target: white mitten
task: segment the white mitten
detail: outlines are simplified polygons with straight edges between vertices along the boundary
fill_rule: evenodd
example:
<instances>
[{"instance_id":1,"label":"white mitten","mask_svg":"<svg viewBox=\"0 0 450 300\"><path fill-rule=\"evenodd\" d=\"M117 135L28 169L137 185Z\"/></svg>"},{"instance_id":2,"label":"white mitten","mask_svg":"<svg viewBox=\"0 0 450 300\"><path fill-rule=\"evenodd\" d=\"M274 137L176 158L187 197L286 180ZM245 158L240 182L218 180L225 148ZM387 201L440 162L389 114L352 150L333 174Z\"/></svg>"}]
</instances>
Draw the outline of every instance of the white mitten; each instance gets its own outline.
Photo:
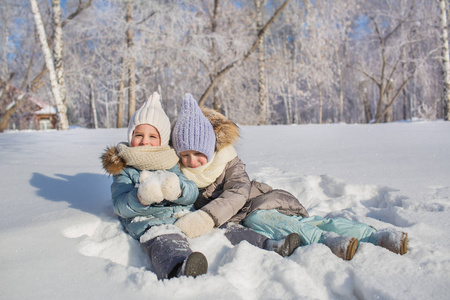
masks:
<instances>
[{"instance_id":1,"label":"white mitten","mask_svg":"<svg viewBox=\"0 0 450 300\"><path fill-rule=\"evenodd\" d=\"M213 228L215 224L213 219L211 218L209 214L202 210L197 210L197 211L189 213L177 220L174 224L180 228L189 238L194 238L202 235Z\"/></svg>"},{"instance_id":2,"label":"white mitten","mask_svg":"<svg viewBox=\"0 0 450 300\"><path fill-rule=\"evenodd\" d=\"M177 200L181 194L181 190L179 178L178 177L175 173L166 171L156 171L158 172L160 176L161 188L164 198L165 199L171 201Z\"/></svg>"},{"instance_id":3,"label":"white mitten","mask_svg":"<svg viewBox=\"0 0 450 300\"><path fill-rule=\"evenodd\" d=\"M164 197L161 188L160 176L156 172L152 172L144 170L140 174L140 182L137 194L139 200L141 204L146 205L150 205L154 203L158 203L164 200Z\"/></svg>"}]
</instances>

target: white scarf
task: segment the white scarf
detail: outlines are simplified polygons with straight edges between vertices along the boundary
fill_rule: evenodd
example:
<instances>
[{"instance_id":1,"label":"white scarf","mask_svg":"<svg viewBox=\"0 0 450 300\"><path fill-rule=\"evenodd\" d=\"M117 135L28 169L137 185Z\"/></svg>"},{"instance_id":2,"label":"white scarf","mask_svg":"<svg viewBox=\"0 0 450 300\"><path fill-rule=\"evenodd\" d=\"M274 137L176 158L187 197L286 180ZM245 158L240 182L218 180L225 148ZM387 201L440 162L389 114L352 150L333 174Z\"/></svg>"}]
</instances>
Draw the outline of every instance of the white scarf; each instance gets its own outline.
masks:
<instances>
[{"instance_id":1,"label":"white scarf","mask_svg":"<svg viewBox=\"0 0 450 300\"><path fill-rule=\"evenodd\" d=\"M167 145L165 146L149 146L129 147L126 143L121 143L116 146L119 152L119 156L125 159L127 165L134 167L139 170L166 170L171 168L176 165L179 159L174 150Z\"/></svg>"},{"instance_id":2,"label":"white scarf","mask_svg":"<svg viewBox=\"0 0 450 300\"><path fill-rule=\"evenodd\" d=\"M195 168L184 167L182 164L181 169L184 175L190 180L195 182L199 188L205 188L211 184L224 172L226 164L237 156L237 153L233 146L228 146L215 152L210 162L202 166Z\"/></svg>"}]
</instances>

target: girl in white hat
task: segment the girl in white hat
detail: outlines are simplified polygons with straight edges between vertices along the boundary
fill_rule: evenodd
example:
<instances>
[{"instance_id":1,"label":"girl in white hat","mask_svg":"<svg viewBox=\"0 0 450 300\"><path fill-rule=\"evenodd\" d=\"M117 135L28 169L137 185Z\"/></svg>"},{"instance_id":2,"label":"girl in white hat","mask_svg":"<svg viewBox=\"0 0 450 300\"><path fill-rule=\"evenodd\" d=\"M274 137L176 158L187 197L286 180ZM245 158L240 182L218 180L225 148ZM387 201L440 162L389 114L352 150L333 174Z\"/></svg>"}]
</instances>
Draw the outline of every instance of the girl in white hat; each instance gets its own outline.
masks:
<instances>
[{"instance_id":1,"label":"girl in white hat","mask_svg":"<svg viewBox=\"0 0 450 300\"><path fill-rule=\"evenodd\" d=\"M156 91L131 118L128 128L128 142L121 143L114 147L108 148L102 156L103 167L114 179L111 188L113 207L116 214L127 232L134 238L140 241L141 246L148 255L152 263L153 269L159 279L167 279L184 275L193 277L206 273L208 264L205 256L201 253L192 251L185 235L179 228L173 225L179 215L190 210L198 195L198 190L196 184L185 177L180 170L176 153L168 144L170 137L170 120L161 108L160 97Z\"/></svg>"}]
</instances>

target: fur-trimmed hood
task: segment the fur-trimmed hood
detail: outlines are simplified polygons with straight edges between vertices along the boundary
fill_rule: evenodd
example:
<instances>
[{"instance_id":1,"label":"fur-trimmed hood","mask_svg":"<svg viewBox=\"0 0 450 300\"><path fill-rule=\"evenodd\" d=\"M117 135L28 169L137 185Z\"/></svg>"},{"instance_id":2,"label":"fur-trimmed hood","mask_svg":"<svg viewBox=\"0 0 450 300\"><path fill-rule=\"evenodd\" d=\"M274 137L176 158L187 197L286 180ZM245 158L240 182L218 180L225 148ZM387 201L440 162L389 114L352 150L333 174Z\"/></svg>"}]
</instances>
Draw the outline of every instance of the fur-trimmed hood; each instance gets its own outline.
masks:
<instances>
[{"instance_id":1,"label":"fur-trimmed hood","mask_svg":"<svg viewBox=\"0 0 450 300\"><path fill-rule=\"evenodd\" d=\"M211 123L213 127L214 131L216 135L216 151L220 150L228 146L233 145L236 143L239 137L239 129L237 125L233 122L228 119L222 114L216 110L205 107L201 107L202 112L205 116Z\"/></svg>"},{"instance_id":2,"label":"fur-trimmed hood","mask_svg":"<svg viewBox=\"0 0 450 300\"><path fill-rule=\"evenodd\" d=\"M120 173L126 166L126 162L125 159L119 156L119 151L117 147L118 146L108 146L103 153L100 158L101 158L103 168L108 174L112 175L116 175Z\"/></svg>"}]
</instances>

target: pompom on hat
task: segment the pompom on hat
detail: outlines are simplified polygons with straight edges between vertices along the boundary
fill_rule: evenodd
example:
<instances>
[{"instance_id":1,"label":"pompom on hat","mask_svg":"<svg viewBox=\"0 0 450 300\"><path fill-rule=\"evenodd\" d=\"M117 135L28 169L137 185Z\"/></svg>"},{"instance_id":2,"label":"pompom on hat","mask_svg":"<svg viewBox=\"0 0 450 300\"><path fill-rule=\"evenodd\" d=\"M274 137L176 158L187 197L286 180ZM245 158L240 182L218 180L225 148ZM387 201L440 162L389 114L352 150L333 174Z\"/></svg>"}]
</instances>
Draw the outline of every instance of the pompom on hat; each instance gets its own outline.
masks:
<instances>
[{"instance_id":1,"label":"pompom on hat","mask_svg":"<svg viewBox=\"0 0 450 300\"><path fill-rule=\"evenodd\" d=\"M172 140L173 146L178 156L184 151L192 150L200 152L206 155L208 162L212 159L215 150L216 138L214 130L209 120L205 117L193 96L187 93L182 104L181 111L172 132Z\"/></svg>"},{"instance_id":2,"label":"pompom on hat","mask_svg":"<svg viewBox=\"0 0 450 300\"><path fill-rule=\"evenodd\" d=\"M164 111L161 106L160 99L160 95L155 91L146 102L133 115L129 123L128 130L128 141L131 145L132 136L136 126L143 124L148 124L155 127L158 131L160 135L161 141L161 146L165 146L168 145L170 137L170 121L168 117Z\"/></svg>"}]
</instances>

